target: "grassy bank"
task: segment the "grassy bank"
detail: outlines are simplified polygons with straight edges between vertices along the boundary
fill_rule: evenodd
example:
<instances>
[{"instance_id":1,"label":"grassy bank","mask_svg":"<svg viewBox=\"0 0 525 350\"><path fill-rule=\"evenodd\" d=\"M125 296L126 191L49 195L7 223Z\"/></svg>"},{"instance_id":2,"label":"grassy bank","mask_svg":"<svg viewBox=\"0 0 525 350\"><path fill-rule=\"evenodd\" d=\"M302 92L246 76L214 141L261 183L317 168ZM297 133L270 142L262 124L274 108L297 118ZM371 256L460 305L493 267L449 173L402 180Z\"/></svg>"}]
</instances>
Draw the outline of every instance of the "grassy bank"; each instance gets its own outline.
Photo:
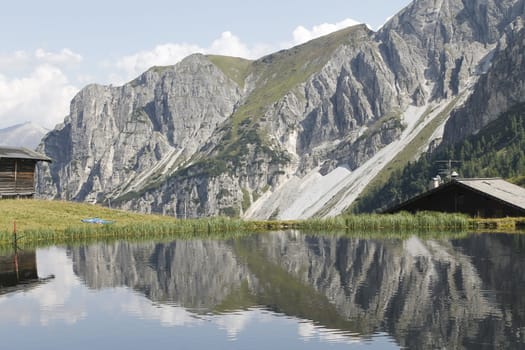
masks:
<instances>
[{"instance_id":1,"label":"grassy bank","mask_svg":"<svg viewBox=\"0 0 525 350\"><path fill-rule=\"evenodd\" d=\"M485 230L490 229L515 230L525 223L525 219L474 220L460 214L421 213L414 215L403 213L388 215L375 214L342 216L328 219L312 219L301 221L248 221L221 217L189 220L178 220L170 216L138 214L86 204L55 201L29 200L1 200L0 205L0 245L7 245L13 242L14 223L16 222L17 234L24 244L34 245L47 244L67 244L100 240L128 239L133 240L205 237L223 238L258 232L264 232L289 229L296 229L308 232L345 232L349 233L362 232L377 232L381 234L423 233L440 231L445 232L464 232L478 229ZM89 217L98 217L115 222L109 225L84 224L81 220Z\"/></svg>"},{"instance_id":2,"label":"grassy bank","mask_svg":"<svg viewBox=\"0 0 525 350\"><path fill-rule=\"evenodd\" d=\"M55 201L31 200L0 200L0 245L12 243L15 223L18 237L23 237L24 243L33 242L45 242L68 243L78 241L97 239L145 239L158 239L177 236L184 237L206 236L211 235L219 238L245 232L258 232L276 230L292 227L294 223L282 222L247 221L222 217L188 220L180 220L167 216L141 214L111 209L93 205L78 203ZM88 224L80 222L83 218L98 217L115 223L107 225Z\"/></svg>"}]
</instances>

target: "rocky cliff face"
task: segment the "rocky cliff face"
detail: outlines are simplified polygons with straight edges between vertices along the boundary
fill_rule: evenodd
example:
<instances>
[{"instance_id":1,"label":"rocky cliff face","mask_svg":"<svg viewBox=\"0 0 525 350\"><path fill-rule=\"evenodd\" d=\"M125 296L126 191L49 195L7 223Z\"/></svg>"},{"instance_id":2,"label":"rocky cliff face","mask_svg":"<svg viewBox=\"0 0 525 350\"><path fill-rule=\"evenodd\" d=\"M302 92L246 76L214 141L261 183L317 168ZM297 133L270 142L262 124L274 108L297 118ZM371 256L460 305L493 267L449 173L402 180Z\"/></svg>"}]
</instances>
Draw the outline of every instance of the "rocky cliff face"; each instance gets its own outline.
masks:
<instances>
[{"instance_id":1,"label":"rocky cliff face","mask_svg":"<svg viewBox=\"0 0 525 350\"><path fill-rule=\"evenodd\" d=\"M523 51L525 44L525 31L523 18L519 18L508 26L505 33L494 50L492 63L490 67L477 83L473 93L463 107L454 112L445 130L445 142L452 143L462 140L466 135L470 135L478 132L489 123L519 104L525 102L525 69Z\"/></svg>"},{"instance_id":2,"label":"rocky cliff face","mask_svg":"<svg viewBox=\"0 0 525 350\"><path fill-rule=\"evenodd\" d=\"M188 160L208 139L218 125L230 116L242 93L239 87L203 56L196 55L186 59L176 66L152 68L135 80L121 87L112 87L93 85L86 87L72 101L70 114L63 124L46 136L43 147L46 153L53 154L54 161L41 179L40 185L46 195L65 199L98 202L140 189L176 168L178 164Z\"/></svg>"},{"instance_id":3,"label":"rocky cliff face","mask_svg":"<svg viewBox=\"0 0 525 350\"><path fill-rule=\"evenodd\" d=\"M231 215L258 218L297 218L338 214L350 204L369 181L400 152L433 120L461 105L474 92L480 95L484 80L488 90L495 79L505 79L492 64L493 57L503 61L504 53L514 47L513 65L520 63L519 17L525 10L522 0L504 1L417 0L413 2L375 34L363 26L356 26L252 62L228 57L193 55L173 67L153 68L135 80L121 87L88 86L76 96L64 124L46 136L41 150L56 161L40 171L39 189L45 196L109 204L123 208L181 216ZM477 122L458 116L450 123L467 123L468 127L448 127L445 139L454 139L475 131ZM490 108L482 119L490 119L496 108ZM424 143L417 147L414 157L424 149ZM497 105L500 98L494 96L491 106Z\"/></svg>"}]
</instances>

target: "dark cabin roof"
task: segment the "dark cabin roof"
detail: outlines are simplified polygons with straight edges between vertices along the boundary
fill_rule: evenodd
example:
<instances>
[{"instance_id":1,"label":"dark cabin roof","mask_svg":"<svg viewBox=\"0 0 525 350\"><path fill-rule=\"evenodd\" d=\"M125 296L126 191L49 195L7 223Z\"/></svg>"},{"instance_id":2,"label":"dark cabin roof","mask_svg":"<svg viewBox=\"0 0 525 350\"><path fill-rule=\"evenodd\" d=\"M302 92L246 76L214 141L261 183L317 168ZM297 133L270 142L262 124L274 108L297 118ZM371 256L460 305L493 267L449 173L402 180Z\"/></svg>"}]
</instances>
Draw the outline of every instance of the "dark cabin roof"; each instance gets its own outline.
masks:
<instances>
[{"instance_id":1,"label":"dark cabin roof","mask_svg":"<svg viewBox=\"0 0 525 350\"><path fill-rule=\"evenodd\" d=\"M519 186L511 183L500 178L458 178L444 184L436 188L430 190L388 209L385 212L389 213L401 210L405 207L418 201L424 198L429 197L452 186L458 186L482 195L488 196L499 202L505 203L506 205L519 209L517 210L525 211L525 188Z\"/></svg>"},{"instance_id":2,"label":"dark cabin roof","mask_svg":"<svg viewBox=\"0 0 525 350\"><path fill-rule=\"evenodd\" d=\"M489 195L499 200L525 210L525 188L519 186L506 181L500 178L492 178L490 179L461 179L455 180L460 184L473 190L479 192Z\"/></svg>"},{"instance_id":3,"label":"dark cabin roof","mask_svg":"<svg viewBox=\"0 0 525 350\"><path fill-rule=\"evenodd\" d=\"M0 158L19 159L26 159L38 161L42 161L51 162L50 158L46 156L26 148L0 147Z\"/></svg>"}]
</instances>

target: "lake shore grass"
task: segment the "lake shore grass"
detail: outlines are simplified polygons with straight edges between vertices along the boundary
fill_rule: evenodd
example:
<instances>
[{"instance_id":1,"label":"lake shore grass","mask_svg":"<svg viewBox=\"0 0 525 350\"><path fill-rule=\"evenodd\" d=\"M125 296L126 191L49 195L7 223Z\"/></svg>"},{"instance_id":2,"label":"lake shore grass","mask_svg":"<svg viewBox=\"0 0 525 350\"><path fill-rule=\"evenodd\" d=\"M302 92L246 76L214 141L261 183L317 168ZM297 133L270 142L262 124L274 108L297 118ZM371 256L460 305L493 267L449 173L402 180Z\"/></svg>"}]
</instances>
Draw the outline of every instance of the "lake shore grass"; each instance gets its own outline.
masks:
<instances>
[{"instance_id":1,"label":"lake shore grass","mask_svg":"<svg viewBox=\"0 0 525 350\"><path fill-rule=\"evenodd\" d=\"M19 199L21 200L0 200L0 245L12 244L15 227L18 237L23 237L24 243L35 242L50 242L65 243L94 239L161 239L165 237L196 237L211 236L219 238L229 237L243 233L264 232L293 228L297 226L297 222L289 221L251 221L222 217L183 220L168 216L135 213L82 203L60 201L32 200ZM114 222L111 224L90 224L81 222L82 219L95 217Z\"/></svg>"},{"instance_id":2,"label":"lake shore grass","mask_svg":"<svg viewBox=\"0 0 525 350\"><path fill-rule=\"evenodd\" d=\"M221 217L183 220L168 216L143 214L135 213L87 204L61 201L33 200L0 200L0 245L8 245L13 243L13 233L16 225L17 237L22 237L24 244L36 245L43 244L67 244L97 240L112 240L119 239L134 240L204 237L217 238L227 238L251 233L295 229L307 232L327 232L366 233L375 232L379 234L384 233L390 236L404 232L421 233L442 231L452 233L480 230L501 230L514 231L525 225L525 218L487 219L471 219L462 214L420 213L413 215L408 213L351 215L325 219L311 219L300 221L251 221ZM88 224L80 222L83 218L96 217L115 222L108 225Z\"/></svg>"}]
</instances>

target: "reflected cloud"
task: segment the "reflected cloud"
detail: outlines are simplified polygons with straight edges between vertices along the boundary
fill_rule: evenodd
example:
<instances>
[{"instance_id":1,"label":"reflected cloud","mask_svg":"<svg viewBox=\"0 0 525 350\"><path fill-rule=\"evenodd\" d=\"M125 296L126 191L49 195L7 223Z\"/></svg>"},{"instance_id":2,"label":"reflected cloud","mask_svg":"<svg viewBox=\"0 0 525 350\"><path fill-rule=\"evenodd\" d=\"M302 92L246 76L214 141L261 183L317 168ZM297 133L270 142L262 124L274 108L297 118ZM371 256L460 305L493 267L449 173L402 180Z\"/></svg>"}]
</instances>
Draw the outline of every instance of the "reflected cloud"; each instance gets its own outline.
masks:
<instances>
[{"instance_id":1,"label":"reflected cloud","mask_svg":"<svg viewBox=\"0 0 525 350\"><path fill-rule=\"evenodd\" d=\"M251 311L245 311L237 312L230 314L226 314L218 316L213 316L213 321L219 328L226 331L230 340L236 340L238 336L248 325L252 321L255 316L253 315L258 312L253 310Z\"/></svg>"},{"instance_id":2,"label":"reflected cloud","mask_svg":"<svg viewBox=\"0 0 525 350\"><path fill-rule=\"evenodd\" d=\"M40 304L42 309L47 309L52 310L60 307L66 304L71 297L73 288L79 288L81 284L78 277L74 275L71 260L67 256L65 250L56 247L54 248L44 249L38 250L37 255L38 269L40 276L55 275L55 278L52 282L53 288L46 288L52 286L42 286L34 290L32 295Z\"/></svg>"},{"instance_id":3,"label":"reflected cloud","mask_svg":"<svg viewBox=\"0 0 525 350\"><path fill-rule=\"evenodd\" d=\"M0 324L15 322L26 327L36 323L46 327L62 323L72 325L95 314L151 321L163 327L178 328L211 327L231 341L242 341L255 330L280 324L296 327L297 339L307 342L347 344L366 343L376 337L397 341L398 346L413 348L426 348L436 345L445 348L474 341L481 336L486 343L507 345L520 340L525 301L521 292L524 281L520 272L525 259L522 238L492 235L475 236L460 240L426 240L416 237L408 239L362 239L342 237L308 236L291 232L249 236L233 241L198 240L140 244L121 242L66 249L53 248L37 250L39 276L55 274L57 278L28 291L0 296L1 305ZM482 332L487 328L492 330L489 335Z\"/></svg>"},{"instance_id":4,"label":"reflected cloud","mask_svg":"<svg viewBox=\"0 0 525 350\"><path fill-rule=\"evenodd\" d=\"M317 326L310 322L305 322L303 321L298 323L298 335L306 342L314 340L319 340L323 342L336 343L353 344L362 343L363 341L361 337L357 334L353 335L354 334L345 333L335 329L329 329Z\"/></svg>"},{"instance_id":5,"label":"reflected cloud","mask_svg":"<svg viewBox=\"0 0 525 350\"><path fill-rule=\"evenodd\" d=\"M150 320L159 321L162 326L166 327L191 326L201 324L205 321L194 314L181 307L158 304L151 303L151 301L131 293L126 300L121 301L120 306L121 310L132 315L145 320Z\"/></svg>"}]
</instances>

